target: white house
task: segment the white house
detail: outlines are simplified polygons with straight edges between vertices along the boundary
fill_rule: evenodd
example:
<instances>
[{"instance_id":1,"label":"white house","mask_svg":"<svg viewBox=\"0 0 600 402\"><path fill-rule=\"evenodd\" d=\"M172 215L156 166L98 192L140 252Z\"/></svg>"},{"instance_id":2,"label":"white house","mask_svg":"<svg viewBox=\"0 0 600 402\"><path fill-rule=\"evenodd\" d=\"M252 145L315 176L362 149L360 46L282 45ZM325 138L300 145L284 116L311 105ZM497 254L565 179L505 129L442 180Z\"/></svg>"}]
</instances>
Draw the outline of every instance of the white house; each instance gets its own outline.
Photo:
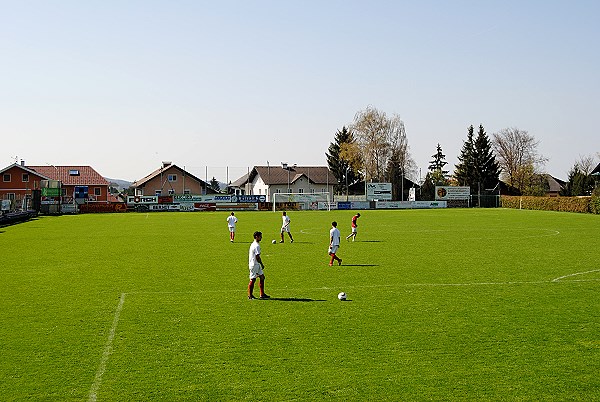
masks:
<instances>
[{"instance_id":1,"label":"white house","mask_svg":"<svg viewBox=\"0 0 600 402\"><path fill-rule=\"evenodd\" d=\"M230 186L238 195L266 195L268 200L272 201L272 194L277 193L330 193L330 199L333 199L334 189L336 182L336 178L328 167L320 166L289 166L283 163L282 166L254 166L251 171L233 182Z\"/></svg>"}]
</instances>

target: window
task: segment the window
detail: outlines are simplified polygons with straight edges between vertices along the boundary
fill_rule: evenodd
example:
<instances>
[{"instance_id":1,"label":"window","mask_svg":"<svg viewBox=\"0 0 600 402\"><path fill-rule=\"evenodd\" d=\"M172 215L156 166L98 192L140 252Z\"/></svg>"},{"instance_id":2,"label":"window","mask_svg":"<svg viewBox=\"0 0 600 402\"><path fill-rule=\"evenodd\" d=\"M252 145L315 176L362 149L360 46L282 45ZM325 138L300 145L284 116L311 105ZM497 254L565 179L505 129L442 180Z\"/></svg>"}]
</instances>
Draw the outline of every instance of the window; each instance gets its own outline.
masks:
<instances>
[{"instance_id":1,"label":"window","mask_svg":"<svg viewBox=\"0 0 600 402\"><path fill-rule=\"evenodd\" d=\"M259 195L261 195L262 189L259 189L258 192Z\"/></svg>"},{"instance_id":2,"label":"window","mask_svg":"<svg viewBox=\"0 0 600 402\"><path fill-rule=\"evenodd\" d=\"M159 189L160 190L155 190L155 196L161 196L161 190Z\"/></svg>"},{"instance_id":3,"label":"window","mask_svg":"<svg viewBox=\"0 0 600 402\"><path fill-rule=\"evenodd\" d=\"M315 193L315 189L313 188L311 188L310 191L311 194L314 194Z\"/></svg>"},{"instance_id":4,"label":"window","mask_svg":"<svg viewBox=\"0 0 600 402\"><path fill-rule=\"evenodd\" d=\"M299 188L298 191L298 193L303 194L304 193L304 189L303 188Z\"/></svg>"},{"instance_id":5,"label":"window","mask_svg":"<svg viewBox=\"0 0 600 402\"><path fill-rule=\"evenodd\" d=\"M171 189L168 190L168 195L173 195L175 194L175 190Z\"/></svg>"},{"instance_id":6,"label":"window","mask_svg":"<svg viewBox=\"0 0 600 402\"><path fill-rule=\"evenodd\" d=\"M175 174L169 174L168 176L168 180L169 182L173 182L177 181L177 175Z\"/></svg>"},{"instance_id":7,"label":"window","mask_svg":"<svg viewBox=\"0 0 600 402\"><path fill-rule=\"evenodd\" d=\"M27 173L23 173L22 176L22 182L29 182L29 174Z\"/></svg>"},{"instance_id":8,"label":"window","mask_svg":"<svg viewBox=\"0 0 600 402\"><path fill-rule=\"evenodd\" d=\"M190 190L189 189L185 189L184 192L184 194L191 194Z\"/></svg>"},{"instance_id":9,"label":"window","mask_svg":"<svg viewBox=\"0 0 600 402\"><path fill-rule=\"evenodd\" d=\"M80 171L77 169L73 169L69 170L69 175L72 176L78 176L80 175Z\"/></svg>"},{"instance_id":10,"label":"window","mask_svg":"<svg viewBox=\"0 0 600 402\"><path fill-rule=\"evenodd\" d=\"M3 177L3 181L6 182L10 182L11 180L11 174L4 174Z\"/></svg>"},{"instance_id":11,"label":"window","mask_svg":"<svg viewBox=\"0 0 600 402\"><path fill-rule=\"evenodd\" d=\"M99 187L95 187L94 190L94 195L96 196L100 196L101 194L101 188Z\"/></svg>"},{"instance_id":12,"label":"window","mask_svg":"<svg viewBox=\"0 0 600 402\"><path fill-rule=\"evenodd\" d=\"M292 189L290 188L288 188L287 191L288 193L292 193Z\"/></svg>"}]
</instances>

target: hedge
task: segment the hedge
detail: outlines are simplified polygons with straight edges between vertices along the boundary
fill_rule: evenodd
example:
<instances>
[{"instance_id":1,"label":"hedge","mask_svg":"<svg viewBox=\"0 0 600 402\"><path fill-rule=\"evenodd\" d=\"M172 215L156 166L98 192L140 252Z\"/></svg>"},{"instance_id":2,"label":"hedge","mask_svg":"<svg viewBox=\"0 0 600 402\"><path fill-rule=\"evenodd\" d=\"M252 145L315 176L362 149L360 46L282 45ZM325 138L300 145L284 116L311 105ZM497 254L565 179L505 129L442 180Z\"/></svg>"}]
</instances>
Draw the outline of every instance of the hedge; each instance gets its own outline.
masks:
<instances>
[{"instance_id":1,"label":"hedge","mask_svg":"<svg viewBox=\"0 0 600 402\"><path fill-rule=\"evenodd\" d=\"M524 196L501 196L502 207L507 208L556 211L600 214L600 196L582 197L546 197Z\"/></svg>"}]
</instances>

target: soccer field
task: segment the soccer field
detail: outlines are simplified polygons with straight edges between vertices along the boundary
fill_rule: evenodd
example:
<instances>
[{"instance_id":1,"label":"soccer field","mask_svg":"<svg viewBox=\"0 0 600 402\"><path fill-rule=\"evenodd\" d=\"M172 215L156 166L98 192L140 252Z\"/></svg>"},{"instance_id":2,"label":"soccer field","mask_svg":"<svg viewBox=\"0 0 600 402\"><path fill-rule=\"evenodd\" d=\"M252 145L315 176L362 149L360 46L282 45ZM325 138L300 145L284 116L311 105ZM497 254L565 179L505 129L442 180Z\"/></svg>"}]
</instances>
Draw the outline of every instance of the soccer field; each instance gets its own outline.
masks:
<instances>
[{"instance_id":1,"label":"soccer field","mask_svg":"<svg viewBox=\"0 0 600 402\"><path fill-rule=\"evenodd\" d=\"M328 246L331 220L336 220L343 237L350 233L350 220L355 211L289 211L294 243L271 244L272 239L280 240L281 212L238 212L236 242L230 243L226 220L229 212L96 214L42 218L0 229L0 400L144 401L149 400L340 400L548 400L600 401L600 216L593 215L499 209L446 209L440 210L361 211L356 243L343 240L338 254L344 265L329 267ZM262 256L265 264L266 290L272 300L247 300L248 252L254 230L263 231ZM336 299L340 291L348 293L348 302Z\"/></svg>"}]
</instances>

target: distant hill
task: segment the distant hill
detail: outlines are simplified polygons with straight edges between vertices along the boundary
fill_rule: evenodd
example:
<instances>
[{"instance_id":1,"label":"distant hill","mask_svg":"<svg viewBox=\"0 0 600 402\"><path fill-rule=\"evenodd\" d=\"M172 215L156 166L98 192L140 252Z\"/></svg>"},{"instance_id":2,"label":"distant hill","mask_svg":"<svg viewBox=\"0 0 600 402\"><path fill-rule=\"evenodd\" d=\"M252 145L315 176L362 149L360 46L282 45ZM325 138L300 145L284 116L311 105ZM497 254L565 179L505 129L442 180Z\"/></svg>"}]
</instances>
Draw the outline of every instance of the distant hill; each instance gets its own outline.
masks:
<instances>
[{"instance_id":1,"label":"distant hill","mask_svg":"<svg viewBox=\"0 0 600 402\"><path fill-rule=\"evenodd\" d=\"M114 187L120 190L125 190L129 188L131 186L132 182L126 181L125 180L106 178L105 176L105 180L107 180L110 184L110 186Z\"/></svg>"}]
</instances>

